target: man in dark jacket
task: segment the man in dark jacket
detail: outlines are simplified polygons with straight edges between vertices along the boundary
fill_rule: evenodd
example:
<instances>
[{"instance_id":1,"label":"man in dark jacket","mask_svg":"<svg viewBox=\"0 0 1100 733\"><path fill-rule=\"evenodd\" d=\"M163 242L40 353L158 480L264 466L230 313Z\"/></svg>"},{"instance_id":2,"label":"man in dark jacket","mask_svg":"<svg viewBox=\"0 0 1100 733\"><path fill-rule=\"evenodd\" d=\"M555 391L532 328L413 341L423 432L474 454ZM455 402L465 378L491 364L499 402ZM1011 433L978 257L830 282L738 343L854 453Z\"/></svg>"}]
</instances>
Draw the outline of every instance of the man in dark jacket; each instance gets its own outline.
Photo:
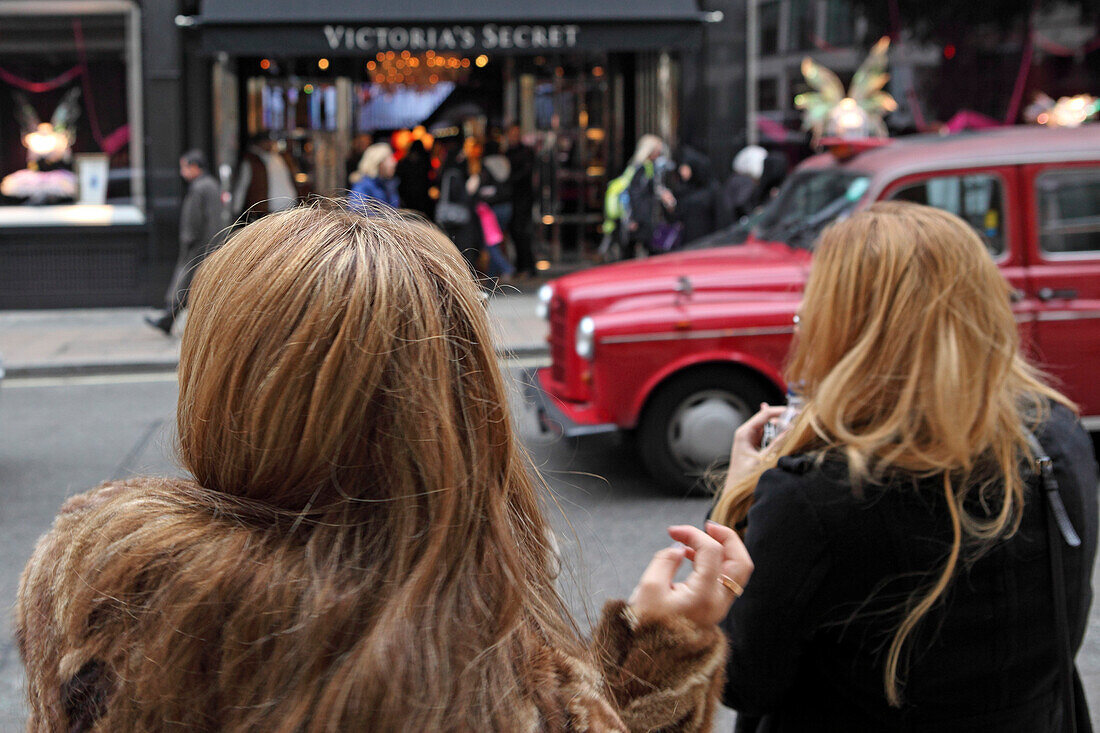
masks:
<instances>
[{"instance_id":1,"label":"man in dark jacket","mask_svg":"<svg viewBox=\"0 0 1100 733\"><path fill-rule=\"evenodd\" d=\"M182 203L179 233L179 257L166 294L166 309L159 318L146 317L145 322L170 336L173 323L186 304L187 296L194 273L203 259L213 247L219 234L223 228L223 209L219 184L209 172L209 168L205 154L198 150L190 150L180 158L180 173L189 186Z\"/></svg>"}]
</instances>

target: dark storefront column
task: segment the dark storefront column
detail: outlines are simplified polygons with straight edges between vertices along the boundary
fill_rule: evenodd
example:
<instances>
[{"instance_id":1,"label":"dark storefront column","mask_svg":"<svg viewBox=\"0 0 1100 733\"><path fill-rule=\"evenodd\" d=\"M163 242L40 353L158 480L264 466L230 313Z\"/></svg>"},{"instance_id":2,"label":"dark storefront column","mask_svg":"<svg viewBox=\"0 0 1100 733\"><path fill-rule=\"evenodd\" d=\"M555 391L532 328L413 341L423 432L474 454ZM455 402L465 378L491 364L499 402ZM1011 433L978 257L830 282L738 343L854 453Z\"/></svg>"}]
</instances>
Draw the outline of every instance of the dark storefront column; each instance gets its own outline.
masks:
<instances>
[{"instance_id":1,"label":"dark storefront column","mask_svg":"<svg viewBox=\"0 0 1100 733\"><path fill-rule=\"evenodd\" d=\"M147 0L143 5L143 52L145 75L146 162L147 166L148 214L152 225L148 251L147 282L147 303L156 304L162 296L178 252L178 218L183 186L179 173L179 158L185 147L184 76L180 29L176 27L175 19L189 4L171 0Z\"/></svg>"}]
</instances>

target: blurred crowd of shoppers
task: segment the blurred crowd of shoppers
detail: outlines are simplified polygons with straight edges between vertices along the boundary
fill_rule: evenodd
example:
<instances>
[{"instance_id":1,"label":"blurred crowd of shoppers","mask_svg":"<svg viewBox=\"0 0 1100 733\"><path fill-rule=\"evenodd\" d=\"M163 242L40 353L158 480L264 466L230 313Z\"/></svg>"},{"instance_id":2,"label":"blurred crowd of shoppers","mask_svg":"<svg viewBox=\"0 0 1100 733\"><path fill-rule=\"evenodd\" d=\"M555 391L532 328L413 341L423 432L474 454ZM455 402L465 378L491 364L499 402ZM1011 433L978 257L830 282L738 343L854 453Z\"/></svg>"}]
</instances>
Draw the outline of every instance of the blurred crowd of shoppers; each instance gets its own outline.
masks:
<instances>
[{"instance_id":1,"label":"blurred crowd of shoppers","mask_svg":"<svg viewBox=\"0 0 1100 733\"><path fill-rule=\"evenodd\" d=\"M366 147L349 179L349 202L353 209L375 213L380 205L417 212L442 227L471 264L494 283L509 282L515 277L526 278L536 274L532 252L535 152L523 142L519 127L511 126L504 135L495 130L479 140L456 135L434 138L423 136L412 139L404 149L396 150L387 142L376 142Z\"/></svg>"},{"instance_id":2,"label":"blurred crowd of shoppers","mask_svg":"<svg viewBox=\"0 0 1100 733\"><path fill-rule=\"evenodd\" d=\"M785 155L754 145L742 149L734 158L732 174L723 181L705 154L683 143L672 155L668 145L656 135L648 134L641 137L625 171L609 183L605 198L603 233L599 254L606 260L666 252L681 247L716 231L737 223L767 201L784 178L788 167Z\"/></svg>"}]
</instances>

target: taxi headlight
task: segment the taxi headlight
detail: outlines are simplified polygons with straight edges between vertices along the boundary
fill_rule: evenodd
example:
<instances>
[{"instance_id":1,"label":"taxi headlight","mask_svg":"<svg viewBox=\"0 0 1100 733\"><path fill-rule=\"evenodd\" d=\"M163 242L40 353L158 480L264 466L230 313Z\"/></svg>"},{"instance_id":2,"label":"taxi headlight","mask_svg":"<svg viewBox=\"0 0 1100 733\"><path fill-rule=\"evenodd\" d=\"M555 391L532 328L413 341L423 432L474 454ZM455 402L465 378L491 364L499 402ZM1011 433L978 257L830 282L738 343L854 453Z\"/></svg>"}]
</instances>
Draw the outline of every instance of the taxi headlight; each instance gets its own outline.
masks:
<instances>
[{"instance_id":1,"label":"taxi headlight","mask_svg":"<svg viewBox=\"0 0 1100 733\"><path fill-rule=\"evenodd\" d=\"M539 318L544 319L548 319L549 315L549 308L550 302L553 296L553 287L549 284L544 284L538 289L537 294L538 302L536 308L536 313Z\"/></svg>"},{"instance_id":2,"label":"taxi headlight","mask_svg":"<svg viewBox=\"0 0 1100 733\"><path fill-rule=\"evenodd\" d=\"M594 334L595 328L593 318L586 316L580 320L576 329L575 346L576 353L583 358L587 360L591 360L594 352Z\"/></svg>"}]
</instances>

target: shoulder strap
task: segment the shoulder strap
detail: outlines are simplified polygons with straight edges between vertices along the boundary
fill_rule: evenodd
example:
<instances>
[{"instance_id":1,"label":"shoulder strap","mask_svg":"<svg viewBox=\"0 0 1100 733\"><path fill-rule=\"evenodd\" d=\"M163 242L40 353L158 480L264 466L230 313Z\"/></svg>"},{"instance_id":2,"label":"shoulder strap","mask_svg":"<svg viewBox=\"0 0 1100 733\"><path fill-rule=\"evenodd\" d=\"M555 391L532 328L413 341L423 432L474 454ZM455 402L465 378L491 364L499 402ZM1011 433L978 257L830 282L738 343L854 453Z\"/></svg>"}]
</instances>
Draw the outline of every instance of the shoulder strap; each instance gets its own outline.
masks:
<instances>
[{"instance_id":1,"label":"shoulder strap","mask_svg":"<svg viewBox=\"0 0 1100 733\"><path fill-rule=\"evenodd\" d=\"M1054 474L1052 461L1034 435L1028 431L1028 441L1035 458L1045 500L1040 502L1046 516L1048 546L1052 581L1057 651L1061 672L1063 692L1062 696L1064 721L1063 730L1077 733L1075 694L1073 675L1073 662L1070 648L1065 580L1062 552L1062 541L1073 548L1079 546L1081 541L1072 524L1061 498L1058 484Z\"/></svg>"},{"instance_id":2,"label":"shoulder strap","mask_svg":"<svg viewBox=\"0 0 1100 733\"><path fill-rule=\"evenodd\" d=\"M1070 519L1060 495L1060 489L1053 470L1053 463L1033 433L1028 432L1027 436L1030 447L1034 455L1050 515L1060 535L1068 546L1077 547L1082 543Z\"/></svg>"}]
</instances>

